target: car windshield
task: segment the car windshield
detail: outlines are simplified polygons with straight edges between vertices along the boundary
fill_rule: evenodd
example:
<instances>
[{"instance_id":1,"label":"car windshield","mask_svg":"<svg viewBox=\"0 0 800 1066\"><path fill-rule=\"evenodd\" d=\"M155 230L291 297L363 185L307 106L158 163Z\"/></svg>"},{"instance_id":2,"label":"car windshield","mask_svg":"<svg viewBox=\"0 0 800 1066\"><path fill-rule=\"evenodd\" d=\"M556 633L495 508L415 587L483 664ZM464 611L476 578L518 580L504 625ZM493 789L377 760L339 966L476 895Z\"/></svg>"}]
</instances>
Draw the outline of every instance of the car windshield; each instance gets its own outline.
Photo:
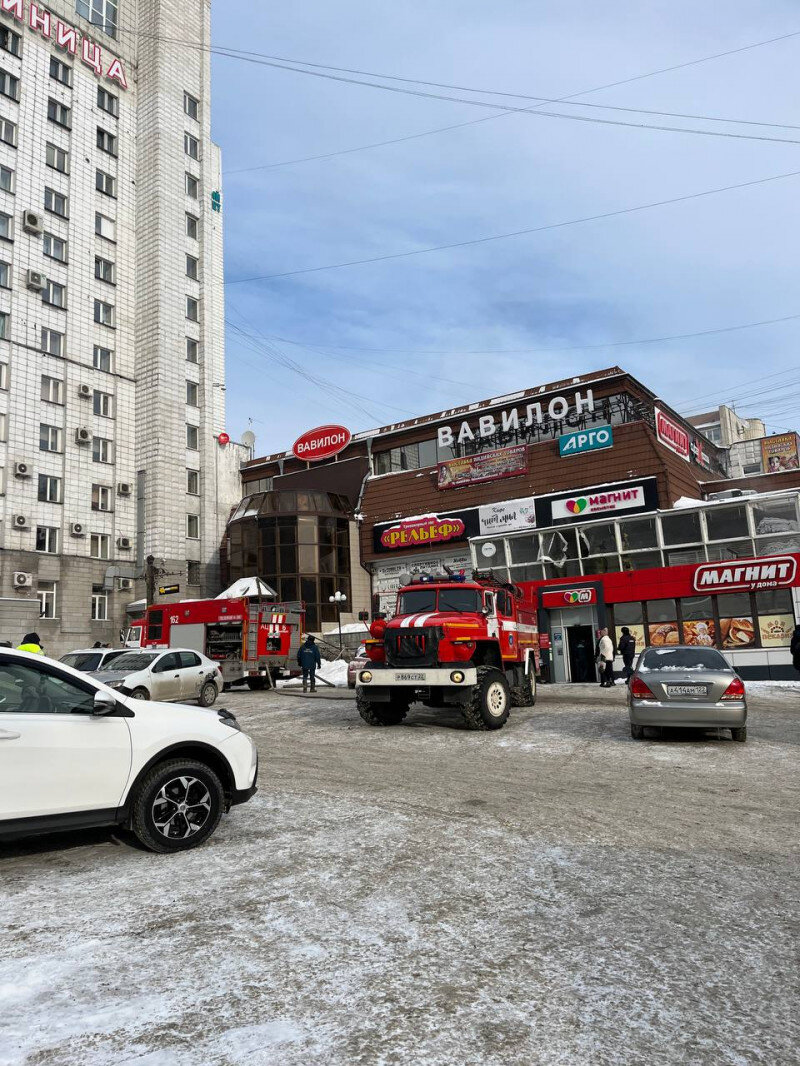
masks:
<instances>
[{"instance_id":1,"label":"car windshield","mask_svg":"<svg viewBox=\"0 0 800 1066\"><path fill-rule=\"evenodd\" d=\"M425 587L404 592L400 597L398 615L408 615L425 612L431 612L435 611L436 591L434 587Z\"/></svg>"},{"instance_id":2,"label":"car windshield","mask_svg":"<svg viewBox=\"0 0 800 1066\"><path fill-rule=\"evenodd\" d=\"M60 658L61 662L75 669L83 671L91 671L99 668L102 658L102 653L93 651L81 653L78 652L65 655Z\"/></svg>"},{"instance_id":3,"label":"car windshield","mask_svg":"<svg viewBox=\"0 0 800 1066\"><path fill-rule=\"evenodd\" d=\"M718 671L730 669L729 665L722 655L716 650L708 648L677 647L660 649L650 648L644 654L639 667L639 671L704 670Z\"/></svg>"},{"instance_id":4,"label":"car windshield","mask_svg":"<svg viewBox=\"0 0 800 1066\"><path fill-rule=\"evenodd\" d=\"M155 652L151 653L136 652L123 654L107 663L103 665L102 670L125 671L137 671L146 668L151 665L159 653Z\"/></svg>"},{"instance_id":5,"label":"car windshield","mask_svg":"<svg viewBox=\"0 0 800 1066\"><path fill-rule=\"evenodd\" d=\"M460 588L444 588L439 591L439 610L443 612L458 612L479 613L482 607L482 595L476 589Z\"/></svg>"}]
</instances>

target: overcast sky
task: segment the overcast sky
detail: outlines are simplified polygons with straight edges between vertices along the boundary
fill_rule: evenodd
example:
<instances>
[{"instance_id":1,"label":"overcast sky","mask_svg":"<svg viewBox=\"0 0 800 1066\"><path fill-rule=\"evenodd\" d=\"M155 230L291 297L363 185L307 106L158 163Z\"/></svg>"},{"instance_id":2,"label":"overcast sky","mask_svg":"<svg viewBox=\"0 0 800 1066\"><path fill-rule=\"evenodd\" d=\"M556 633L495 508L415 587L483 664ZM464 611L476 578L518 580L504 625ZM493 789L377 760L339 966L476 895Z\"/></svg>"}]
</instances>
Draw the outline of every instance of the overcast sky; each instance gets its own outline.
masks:
<instances>
[{"instance_id":1,"label":"overcast sky","mask_svg":"<svg viewBox=\"0 0 800 1066\"><path fill-rule=\"evenodd\" d=\"M333 420L358 430L617 364L629 370L680 411L702 410L733 399L742 414L765 414L771 430L800 427L800 320L664 343L585 347L722 328L798 314L798 177L594 222L397 260L248 283L239 280L446 244L594 215L800 170L800 145L664 132L493 111L471 105L402 95L219 57L214 61L214 137L223 148L228 322L258 338L249 340L229 324L227 339L229 430L238 437L252 419L257 455L287 447L303 429ZM228 0L213 5L214 44L316 63L505 92L560 97L799 30L800 10L789 0L651 3L516 0L408 0L403 4L358 0L281 4ZM798 123L800 36L581 97L588 103L782 124ZM549 106L570 113L800 140L800 130L668 119L565 105ZM493 115L500 117L436 135L310 162L237 172L397 138ZM534 103L484 95L474 98L529 107Z\"/></svg>"}]
</instances>

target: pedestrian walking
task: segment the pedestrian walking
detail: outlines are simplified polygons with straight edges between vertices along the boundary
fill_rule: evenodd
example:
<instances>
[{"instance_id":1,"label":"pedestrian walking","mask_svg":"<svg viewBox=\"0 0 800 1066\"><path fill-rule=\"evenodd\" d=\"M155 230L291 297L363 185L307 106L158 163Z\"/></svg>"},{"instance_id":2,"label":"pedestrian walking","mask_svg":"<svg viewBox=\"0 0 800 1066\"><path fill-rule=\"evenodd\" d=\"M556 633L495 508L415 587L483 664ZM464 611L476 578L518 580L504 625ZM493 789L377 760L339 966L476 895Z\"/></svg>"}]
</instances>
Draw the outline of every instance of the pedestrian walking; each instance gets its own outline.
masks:
<instances>
[{"instance_id":1,"label":"pedestrian walking","mask_svg":"<svg viewBox=\"0 0 800 1066\"><path fill-rule=\"evenodd\" d=\"M598 642L598 662L600 673L600 683L601 687L613 687L614 683L613 665L614 655L614 645L608 633L608 628L603 628L600 632L600 636Z\"/></svg>"},{"instance_id":2,"label":"pedestrian walking","mask_svg":"<svg viewBox=\"0 0 800 1066\"><path fill-rule=\"evenodd\" d=\"M636 648L636 639L630 632L629 626L622 626L618 648L623 660L624 667L623 674L626 683L628 682L633 673L633 660L635 656Z\"/></svg>"},{"instance_id":3,"label":"pedestrian walking","mask_svg":"<svg viewBox=\"0 0 800 1066\"><path fill-rule=\"evenodd\" d=\"M317 668L321 667L321 657L319 649L316 645L315 637L309 634L297 653L297 663L302 668L303 692L308 691L310 680L310 690L313 694L316 690L315 681L315 675Z\"/></svg>"},{"instance_id":4,"label":"pedestrian walking","mask_svg":"<svg viewBox=\"0 0 800 1066\"><path fill-rule=\"evenodd\" d=\"M790 644L790 652L791 650L793 664L796 670L800 673L800 625L796 625Z\"/></svg>"},{"instance_id":5,"label":"pedestrian walking","mask_svg":"<svg viewBox=\"0 0 800 1066\"><path fill-rule=\"evenodd\" d=\"M43 647L41 647L39 634L32 632L26 634L23 638L21 644L15 649L35 654L44 655Z\"/></svg>"}]
</instances>

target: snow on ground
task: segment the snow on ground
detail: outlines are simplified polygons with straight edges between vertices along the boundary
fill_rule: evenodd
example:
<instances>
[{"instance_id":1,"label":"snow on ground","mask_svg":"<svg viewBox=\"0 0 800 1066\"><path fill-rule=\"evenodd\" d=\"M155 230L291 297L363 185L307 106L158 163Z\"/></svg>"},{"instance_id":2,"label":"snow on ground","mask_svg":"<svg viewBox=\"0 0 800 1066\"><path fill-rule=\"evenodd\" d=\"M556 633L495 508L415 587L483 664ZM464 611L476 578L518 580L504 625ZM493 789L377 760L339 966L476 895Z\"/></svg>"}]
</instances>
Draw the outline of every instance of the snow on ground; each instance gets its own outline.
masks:
<instances>
[{"instance_id":1,"label":"snow on ground","mask_svg":"<svg viewBox=\"0 0 800 1066\"><path fill-rule=\"evenodd\" d=\"M683 732L638 743L630 740L623 693L594 686L542 687L535 709L516 711L502 732L482 734L465 731L458 715L417 708L395 729L369 729L348 699L305 700L269 692L228 694L227 704L258 741L261 754L260 791L250 803L231 812L207 847L179 856L152 856L103 831L28 841L0 850L0 904L4 920L0 962L0 1065L5 1066L571 1066L787 1066L796 1062L796 883L797 715L788 701L753 695L748 744L734 744L726 734Z\"/></svg>"},{"instance_id":2,"label":"snow on ground","mask_svg":"<svg viewBox=\"0 0 800 1066\"><path fill-rule=\"evenodd\" d=\"M321 668L317 670L316 676L319 683L317 688L322 688L325 681L336 687L347 687L347 677L348 663L342 660L329 661L323 660ZM289 680L276 682L277 687L286 688L302 686L302 677L297 677Z\"/></svg>"},{"instance_id":3,"label":"snow on ground","mask_svg":"<svg viewBox=\"0 0 800 1066\"><path fill-rule=\"evenodd\" d=\"M369 635L369 629L367 623L363 622L346 623L341 626L341 634L362 633L365 637ZM337 636L340 632L339 627L335 627L326 631L324 635L328 637Z\"/></svg>"}]
</instances>

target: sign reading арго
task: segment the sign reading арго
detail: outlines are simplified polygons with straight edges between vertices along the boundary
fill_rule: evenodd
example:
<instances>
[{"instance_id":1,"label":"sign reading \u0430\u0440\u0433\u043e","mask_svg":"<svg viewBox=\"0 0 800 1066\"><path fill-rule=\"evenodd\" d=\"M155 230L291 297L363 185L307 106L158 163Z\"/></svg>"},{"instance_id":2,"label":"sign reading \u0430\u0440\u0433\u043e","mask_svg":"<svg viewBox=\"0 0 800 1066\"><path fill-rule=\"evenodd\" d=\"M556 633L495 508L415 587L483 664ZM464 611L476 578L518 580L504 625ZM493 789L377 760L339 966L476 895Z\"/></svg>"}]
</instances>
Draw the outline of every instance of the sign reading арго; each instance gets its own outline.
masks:
<instances>
[{"instance_id":1,"label":"sign reading \u0430\u0440\u0433\u043e","mask_svg":"<svg viewBox=\"0 0 800 1066\"><path fill-rule=\"evenodd\" d=\"M559 436L559 456L564 457L596 450L611 448L613 444L613 431L611 426L602 426L597 428L578 431Z\"/></svg>"}]
</instances>

